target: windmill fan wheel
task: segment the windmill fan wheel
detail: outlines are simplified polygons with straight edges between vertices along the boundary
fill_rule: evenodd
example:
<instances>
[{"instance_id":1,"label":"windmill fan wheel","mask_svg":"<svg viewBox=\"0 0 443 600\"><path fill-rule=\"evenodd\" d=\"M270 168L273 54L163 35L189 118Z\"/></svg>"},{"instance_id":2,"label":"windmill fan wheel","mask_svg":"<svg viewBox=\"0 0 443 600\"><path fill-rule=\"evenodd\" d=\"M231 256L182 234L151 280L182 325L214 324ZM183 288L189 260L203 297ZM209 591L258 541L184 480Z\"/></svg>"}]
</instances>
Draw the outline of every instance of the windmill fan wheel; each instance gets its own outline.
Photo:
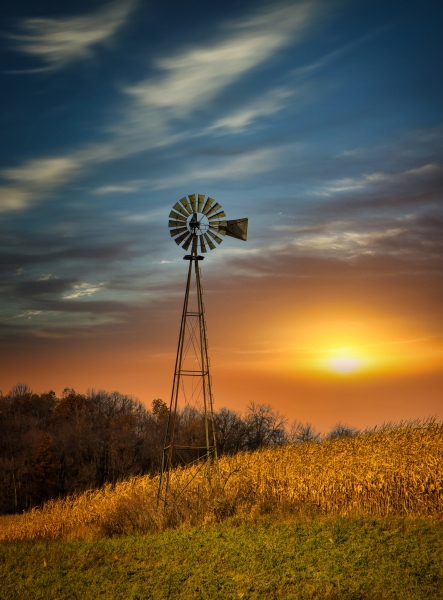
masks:
<instances>
[{"instance_id":1,"label":"windmill fan wheel","mask_svg":"<svg viewBox=\"0 0 443 600\"><path fill-rule=\"evenodd\" d=\"M169 223L170 233L177 245L181 245L184 250L188 249L192 243L192 253L195 254L199 252L206 253L208 247L212 250L216 248L216 244L220 244L223 240L222 236L226 235L227 221L223 220L226 216L221 206L211 197L200 194L190 194L189 196L185 196L174 205L169 215Z\"/></svg>"}]
</instances>

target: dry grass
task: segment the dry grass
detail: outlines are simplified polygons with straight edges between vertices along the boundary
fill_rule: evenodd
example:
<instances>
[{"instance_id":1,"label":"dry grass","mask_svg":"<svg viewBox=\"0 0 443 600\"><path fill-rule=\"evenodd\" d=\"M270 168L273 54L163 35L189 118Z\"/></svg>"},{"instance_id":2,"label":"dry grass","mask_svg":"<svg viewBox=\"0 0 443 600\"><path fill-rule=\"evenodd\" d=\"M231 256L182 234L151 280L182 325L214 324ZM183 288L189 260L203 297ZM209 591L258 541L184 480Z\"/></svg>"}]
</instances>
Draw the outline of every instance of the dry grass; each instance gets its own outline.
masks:
<instances>
[{"instance_id":1,"label":"dry grass","mask_svg":"<svg viewBox=\"0 0 443 600\"><path fill-rule=\"evenodd\" d=\"M385 429L339 440L280 447L220 458L220 486L210 486L203 469L196 465L185 469L177 469L171 474L170 500L165 510L156 506L158 478L136 477L118 484L65 499L48 502L41 509L34 509L20 516L0 521L0 540L47 539L80 537L84 538L134 532L158 531L164 528L211 523L236 515L240 518L248 518L267 513L319 514L330 515L380 515L443 516L443 424L430 422Z\"/></svg>"}]
</instances>

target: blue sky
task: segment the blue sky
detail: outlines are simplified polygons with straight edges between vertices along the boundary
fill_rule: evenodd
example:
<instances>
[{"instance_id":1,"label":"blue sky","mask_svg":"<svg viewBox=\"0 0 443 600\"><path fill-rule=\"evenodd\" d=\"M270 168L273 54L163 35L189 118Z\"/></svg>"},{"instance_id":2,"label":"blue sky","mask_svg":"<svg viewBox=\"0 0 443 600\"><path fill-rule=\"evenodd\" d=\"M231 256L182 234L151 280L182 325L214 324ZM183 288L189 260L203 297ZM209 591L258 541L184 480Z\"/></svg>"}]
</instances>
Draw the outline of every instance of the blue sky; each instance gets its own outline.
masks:
<instances>
[{"instance_id":1,"label":"blue sky","mask_svg":"<svg viewBox=\"0 0 443 600\"><path fill-rule=\"evenodd\" d=\"M310 278L304 307L330 293L327 281L334 277L343 285L333 302L343 316L352 307L363 313L368 307L362 297L371 298L370 307L387 319L403 311L405 322L414 322L417 335L441 337L441 278L443 83L442 4L437 2L349 1L183 3L134 1L61 3L5 2L1 10L1 76L0 223L2 260L0 330L2 351L8 356L3 387L28 378L38 387L51 388L53 357L68 348L82 347L89 361L111 343L127 354L132 346L145 357L164 352L165 365L173 349L184 274L182 252L169 237L166 223L170 207L186 193L203 193L215 197L230 218L250 217L248 243L227 239L203 264L208 274L209 328L211 297L216 314L228 283L231 299L261 319L255 285L274 290L264 311L285 310ZM258 340L242 331L246 353L260 352ZM215 325L216 354L229 351ZM119 379L121 390L140 394L140 374L138 387ZM40 355L39 378L34 373L35 350ZM92 385L107 387L104 374ZM167 390L169 378L158 386ZM60 367L66 379L71 371Z\"/></svg>"}]
</instances>

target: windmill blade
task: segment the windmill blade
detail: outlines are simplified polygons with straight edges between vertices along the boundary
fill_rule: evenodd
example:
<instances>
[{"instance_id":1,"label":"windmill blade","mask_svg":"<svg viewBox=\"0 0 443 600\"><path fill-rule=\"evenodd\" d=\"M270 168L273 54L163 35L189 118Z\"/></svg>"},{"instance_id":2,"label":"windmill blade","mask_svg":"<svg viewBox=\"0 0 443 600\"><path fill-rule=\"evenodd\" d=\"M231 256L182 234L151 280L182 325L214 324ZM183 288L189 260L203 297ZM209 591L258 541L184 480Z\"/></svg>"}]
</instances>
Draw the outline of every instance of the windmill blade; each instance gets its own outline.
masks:
<instances>
[{"instance_id":1,"label":"windmill blade","mask_svg":"<svg viewBox=\"0 0 443 600\"><path fill-rule=\"evenodd\" d=\"M226 235L226 226L219 224L215 225L211 225L210 224L209 229L224 236ZM224 223L226 222L222 222L220 223Z\"/></svg>"},{"instance_id":2,"label":"windmill blade","mask_svg":"<svg viewBox=\"0 0 443 600\"><path fill-rule=\"evenodd\" d=\"M171 227L175 228L178 227L182 227L186 226L186 222L175 220L170 220L168 221L168 225L171 229Z\"/></svg>"},{"instance_id":3,"label":"windmill blade","mask_svg":"<svg viewBox=\"0 0 443 600\"><path fill-rule=\"evenodd\" d=\"M169 219L168 224L169 227L186 227L186 221L182 221L177 219Z\"/></svg>"},{"instance_id":4,"label":"windmill blade","mask_svg":"<svg viewBox=\"0 0 443 600\"><path fill-rule=\"evenodd\" d=\"M214 220L218 220L226 216L226 214L222 209L221 211L212 216L208 217L210 222Z\"/></svg>"},{"instance_id":5,"label":"windmill blade","mask_svg":"<svg viewBox=\"0 0 443 600\"><path fill-rule=\"evenodd\" d=\"M203 235L199 238L201 250L202 253L206 253L207 251L206 246L204 241L204 237Z\"/></svg>"},{"instance_id":6,"label":"windmill blade","mask_svg":"<svg viewBox=\"0 0 443 600\"><path fill-rule=\"evenodd\" d=\"M180 213L176 212L173 210L170 211L169 217L174 219L186 222L187 218L187 217Z\"/></svg>"},{"instance_id":7,"label":"windmill blade","mask_svg":"<svg viewBox=\"0 0 443 600\"><path fill-rule=\"evenodd\" d=\"M188 196L192 208L192 212L194 213L198 212L196 210L196 195L194 194L192 194Z\"/></svg>"},{"instance_id":8,"label":"windmill blade","mask_svg":"<svg viewBox=\"0 0 443 600\"><path fill-rule=\"evenodd\" d=\"M174 240L178 246L179 245L189 236L190 238L192 234L187 230L187 231L182 234L178 237L174 239Z\"/></svg>"},{"instance_id":9,"label":"windmill blade","mask_svg":"<svg viewBox=\"0 0 443 600\"><path fill-rule=\"evenodd\" d=\"M179 234L186 232L188 232L188 229L185 227L178 227L180 228L172 229L171 228L170 232L171 237L174 237Z\"/></svg>"},{"instance_id":10,"label":"windmill blade","mask_svg":"<svg viewBox=\"0 0 443 600\"><path fill-rule=\"evenodd\" d=\"M219 227L219 232L222 233L222 229L224 229L226 235L244 241L248 240L247 239L248 221L247 217L242 219L230 220L226 221L226 225Z\"/></svg>"},{"instance_id":11,"label":"windmill blade","mask_svg":"<svg viewBox=\"0 0 443 600\"><path fill-rule=\"evenodd\" d=\"M195 236L194 236L191 234L188 235L190 236L186 240L182 246L182 249L183 247L186 251L188 249L191 242Z\"/></svg>"},{"instance_id":12,"label":"windmill blade","mask_svg":"<svg viewBox=\"0 0 443 600\"><path fill-rule=\"evenodd\" d=\"M183 205L178 202L174 204L173 209L187 218L189 215L191 211L187 211L187 209L185 209Z\"/></svg>"},{"instance_id":13,"label":"windmill blade","mask_svg":"<svg viewBox=\"0 0 443 600\"><path fill-rule=\"evenodd\" d=\"M181 221L171 220L168 221L168 226L171 228L183 228L183 227L187 228L185 223Z\"/></svg>"},{"instance_id":14,"label":"windmill blade","mask_svg":"<svg viewBox=\"0 0 443 600\"><path fill-rule=\"evenodd\" d=\"M202 209L205 198L205 195L199 194L198 195L198 204L197 211L198 213L202 213Z\"/></svg>"},{"instance_id":15,"label":"windmill blade","mask_svg":"<svg viewBox=\"0 0 443 600\"><path fill-rule=\"evenodd\" d=\"M180 202L188 212L188 214L190 214L195 211L193 211L191 205L188 200L187 197L182 197L184 198L180 199Z\"/></svg>"},{"instance_id":16,"label":"windmill blade","mask_svg":"<svg viewBox=\"0 0 443 600\"><path fill-rule=\"evenodd\" d=\"M216 247L208 235L208 234L205 233L203 237L204 237L206 242L212 251L213 250L216 248Z\"/></svg>"},{"instance_id":17,"label":"windmill blade","mask_svg":"<svg viewBox=\"0 0 443 600\"><path fill-rule=\"evenodd\" d=\"M210 230L209 229L208 233L212 238L213 239L219 244L221 244L223 240L218 236Z\"/></svg>"},{"instance_id":18,"label":"windmill blade","mask_svg":"<svg viewBox=\"0 0 443 600\"><path fill-rule=\"evenodd\" d=\"M208 197L206 201L202 210L202 213L206 215L212 205L215 201L215 200L209 197Z\"/></svg>"},{"instance_id":19,"label":"windmill blade","mask_svg":"<svg viewBox=\"0 0 443 600\"><path fill-rule=\"evenodd\" d=\"M205 213L208 218L213 213L222 208L220 204L218 203L216 203Z\"/></svg>"},{"instance_id":20,"label":"windmill blade","mask_svg":"<svg viewBox=\"0 0 443 600\"><path fill-rule=\"evenodd\" d=\"M191 251L193 255L197 255L198 253L198 236L194 236L192 240L192 251Z\"/></svg>"}]
</instances>

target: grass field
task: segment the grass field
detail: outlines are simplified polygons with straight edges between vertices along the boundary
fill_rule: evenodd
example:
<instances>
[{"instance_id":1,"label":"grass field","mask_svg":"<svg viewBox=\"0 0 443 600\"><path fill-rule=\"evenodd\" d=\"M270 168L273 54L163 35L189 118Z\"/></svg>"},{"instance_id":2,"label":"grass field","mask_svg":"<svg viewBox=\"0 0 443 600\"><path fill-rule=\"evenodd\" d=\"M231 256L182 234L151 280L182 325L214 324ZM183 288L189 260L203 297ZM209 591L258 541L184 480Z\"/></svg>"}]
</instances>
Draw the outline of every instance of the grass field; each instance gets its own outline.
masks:
<instances>
[{"instance_id":1,"label":"grass field","mask_svg":"<svg viewBox=\"0 0 443 600\"><path fill-rule=\"evenodd\" d=\"M430 421L374 431L348 438L272 448L221 458L219 486L209 482L199 464L171 473L170 496L166 508L156 502L158 478L140 477L64 499L55 500L22 515L0 516L0 600L95 599L249 599L388 600L443 599L443 425Z\"/></svg>"},{"instance_id":2,"label":"grass field","mask_svg":"<svg viewBox=\"0 0 443 600\"><path fill-rule=\"evenodd\" d=\"M165 531L159 534L137 535L92 540L13 542L0 544L0 599L7 600L90 599L94 598L121 599L247 599L390 600L441 599L443 595L443 522L435 519L399 517L357 518L335 517L293 518L277 521L269 516L246 520L234 517L221 523L203 527Z\"/></svg>"}]
</instances>

